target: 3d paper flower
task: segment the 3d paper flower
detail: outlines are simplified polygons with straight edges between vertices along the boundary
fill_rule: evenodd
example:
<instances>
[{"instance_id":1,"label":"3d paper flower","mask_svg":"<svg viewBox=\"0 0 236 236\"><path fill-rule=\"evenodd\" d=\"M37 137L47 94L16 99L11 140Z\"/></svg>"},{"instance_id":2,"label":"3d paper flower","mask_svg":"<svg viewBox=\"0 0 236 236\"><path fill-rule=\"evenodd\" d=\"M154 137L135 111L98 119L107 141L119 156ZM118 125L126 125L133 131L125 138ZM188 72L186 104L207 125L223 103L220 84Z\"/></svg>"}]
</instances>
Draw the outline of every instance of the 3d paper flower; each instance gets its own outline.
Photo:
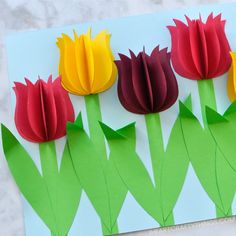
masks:
<instances>
[{"instance_id":1,"label":"3d paper flower","mask_svg":"<svg viewBox=\"0 0 236 236\"><path fill-rule=\"evenodd\" d=\"M78 117L72 129L67 129L68 142L72 160L79 182L93 205L101 220L103 235L110 235L118 233L118 228L117 219L127 193L127 189L120 177L115 167L111 163L110 159L107 155L106 144L102 130L98 122L102 120L102 113L100 108L99 93L109 89L115 81L117 74L117 70L110 46L110 34L106 31L102 31L96 35L95 39L91 39L91 29L87 34L83 34L79 36L74 32L74 40L64 34L58 39L57 44L60 50L60 54L59 73L62 77L62 86L71 93L84 96L89 133L89 138L86 138L86 132L79 132L83 129L78 129L79 123L82 124L82 118L80 122ZM80 148L81 143L84 148ZM77 159L78 155L82 158ZM91 167L93 174L90 173ZM89 160L87 163L83 160ZM113 209L111 213L110 209Z\"/></svg>"},{"instance_id":2,"label":"3d paper flower","mask_svg":"<svg viewBox=\"0 0 236 236\"><path fill-rule=\"evenodd\" d=\"M117 72L110 46L110 35L107 31L102 31L93 39L91 39L91 29L87 33L79 36L74 31L74 41L68 36L66 34L62 34L62 38L58 38L57 44L60 50L60 54L59 73L62 77L62 85L65 89L71 93L78 95L86 95L99 93L108 89L114 82L116 78Z\"/></svg>"},{"instance_id":3,"label":"3d paper flower","mask_svg":"<svg viewBox=\"0 0 236 236\"><path fill-rule=\"evenodd\" d=\"M120 102L128 111L139 114L144 114L146 126L147 135L155 185L154 191L148 174L145 167L141 164L142 162L136 153L122 153L122 150L130 150L130 146L135 149L135 142L128 141L132 136L135 140L135 132L133 124L128 125L129 129L133 127L129 132L126 131L124 136L120 133L121 129L117 132L112 131L108 126L101 124L101 126L110 146L111 155L115 156L115 164L120 175L131 193L140 205L162 226L174 225L173 209L178 197L183 184L189 162L187 156L186 148L183 141L183 135L181 131L179 117L176 121L170 136L169 142L166 149L164 147L160 116L159 112L164 111L174 104L178 96L178 86L175 75L170 64L170 53L167 52L167 48L160 50L158 45L152 52L150 56L146 54L144 49L136 55L130 50L130 58L122 54L119 54L120 58L116 63L118 70L118 94ZM176 160L179 158L178 163L182 163L177 175L173 177ZM121 154L117 155L112 154L115 148L121 152ZM177 150L177 147L172 147L178 143L178 153L172 153L172 150ZM161 195L165 200L165 204L159 197L161 193L157 191L162 191ZM173 185L171 179L174 179L178 185ZM167 195L164 194L162 186L167 190ZM118 139L114 142L110 143L110 136L113 140ZM129 139L125 141L126 135L130 135ZM169 197L173 199L167 204ZM128 171L132 165L133 170ZM173 190L173 194L169 192Z\"/></svg>"},{"instance_id":4,"label":"3d paper flower","mask_svg":"<svg viewBox=\"0 0 236 236\"><path fill-rule=\"evenodd\" d=\"M174 19L176 26L167 26L171 34L172 47L171 54L172 63L174 68L178 74L189 79L198 80L214 78L223 74L229 69L231 62L230 53L230 47L225 32L225 20L221 20L221 14L215 17L211 13L207 19L206 23L203 23L202 19L190 20L186 15L187 25L180 21L181 20Z\"/></svg>"},{"instance_id":5,"label":"3d paper flower","mask_svg":"<svg viewBox=\"0 0 236 236\"><path fill-rule=\"evenodd\" d=\"M235 101L236 99L236 53L232 52L231 51L232 62L231 67L229 71L228 78L228 95L231 102Z\"/></svg>"},{"instance_id":6,"label":"3d paper flower","mask_svg":"<svg viewBox=\"0 0 236 236\"><path fill-rule=\"evenodd\" d=\"M131 50L130 52L131 58L119 53L120 60L116 61L119 76L118 79L118 93L119 99L122 104L128 111L139 114L157 113L167 109L174 104L178 96L178 85L170 64L170 55L167 51L167 48L160 50L158 45L152 52L150 56L147 55L144 50L136 56Z\"/></svg>"},{"instance_id":7,"label":"3d paper flower","mask_svg":"<svg viewBox=\"0 0 236 236\"><path fill-rule=\"evenodd\" d=\"M50 76L46 82L39 78L35 84L34 84L27 79L25 79L27 85L17 82L15 82L14 90L16 95L16 99L15 120L16 127L21 136L29 141L40 143L45 142L59 138L65 135L66 131L66 125L67 121L74 121L74 112L73 107L68 94L61 86L61 82L60 76L52 82L52 76Z\"/></svg>"}]
</instances>

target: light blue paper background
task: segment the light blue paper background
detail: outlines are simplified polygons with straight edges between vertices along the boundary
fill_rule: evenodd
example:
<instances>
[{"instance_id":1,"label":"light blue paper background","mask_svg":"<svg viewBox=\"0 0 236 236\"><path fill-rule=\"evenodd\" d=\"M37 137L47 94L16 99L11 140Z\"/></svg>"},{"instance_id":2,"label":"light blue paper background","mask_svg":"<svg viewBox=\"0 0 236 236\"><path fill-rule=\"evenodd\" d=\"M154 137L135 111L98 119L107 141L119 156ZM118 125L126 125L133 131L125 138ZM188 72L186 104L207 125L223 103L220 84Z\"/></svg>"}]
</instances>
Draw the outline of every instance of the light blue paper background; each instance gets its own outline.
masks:
<instances>
[{"instance_id":1,"label":"light blue paper background","mask_svg":"<svg viewBox=\"0 0 236 236\"><path fill-rule=\"evenodd\" d=\"M170 47L170 35L166 27L168 25L173 25L172 18L177 18L185 21L184 16L185 14L192 18L197 18L200 12L203 19L212 12L215 14L222 13L223 18L227 20L226 31L232 50L236 52L236 3L232 4L203 6L201 7L161 13L95 22L50 29L15 34L7 38L7 44L9 75L11 86L13 86L13 81L18 81L23 82L24 77L30 78L31 81L35 81L39 75L45 80L51 73L55 79L58 73L59 51L55 43L57 38L63 33L73 36L73 28L79 33L85 33L90 26L94 35L104 28L108 30L112 33L111 46L116 58L118 51L127 55L129 48L135 52L141 51L144 45L148 54L158 43L163 47ZM215 218L215 212L214 205L209 198L201 186L191 166L190 165L185 183L174 210L174 217L177 224ZM109 90L99 95L102 106L103 121L107 124L114 128L119 128L132 121L136 121L137 127L137 150L150 174L152 177L152 172L145 127L144 118L143 116L132 114L124 110L117 99L116 84ZM121 211L118 221L120 232L125 232L157 227L158 225L137 203L134 199L131 194L128 194ZM77 214L69 234L71 236L94 236L101 235L100 221L88 199L85 193L83 193ZM50 233L45 225L35 213L27 202L23 198L26 234L28 236L48 236ZM180 93L179 99L184 100L190 92L193 98L193 106L195 114L199 117L200 109L199 99L197 91L196 82L184 79L177 75ZM229 103L226 92L226 75L214 80L215 89L217 96L217 104L219 112L223 112ZM170 130L178 113L178 105L177 103L169 110L161 113L161 117L165 142L167 142ZM33 157L36 164L40 167L37 145L29 143L20 138L15 129L17 136ZM86 129L88 129L86 120L84 102L82 97L71 96L76 112L82 111ZM65 139L60 139L57 144L59 154L60 153ZM15 97L12 91L13 108L15 105ZM236 202L235 200L233 212L236 213Z\"/></svg>"}]
</instances>

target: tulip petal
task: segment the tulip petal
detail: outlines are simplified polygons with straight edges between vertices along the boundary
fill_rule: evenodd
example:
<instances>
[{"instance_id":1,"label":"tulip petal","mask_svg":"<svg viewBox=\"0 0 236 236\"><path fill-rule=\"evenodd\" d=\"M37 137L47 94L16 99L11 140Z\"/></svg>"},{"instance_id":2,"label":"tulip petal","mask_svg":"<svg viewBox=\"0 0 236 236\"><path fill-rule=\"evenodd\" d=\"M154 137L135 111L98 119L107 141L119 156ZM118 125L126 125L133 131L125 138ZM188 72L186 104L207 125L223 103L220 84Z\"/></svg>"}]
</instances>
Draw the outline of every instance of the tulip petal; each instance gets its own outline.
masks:
<instances>
[{"instance_id":1,"label":"tulip petal","mask_svg":"<svg viewBox=\"0 0 236 236\"><path fill-rule=\"evenodd\" d=\"M148 58L149 60L149 56L145 53L145 49L144 48L142 54L141 52L143 64L146 84L147 84L147 89L148 95L147 99L150 105L149 104L149 109L150 107L151 111L153 111L154 105L154 98L152 90L151 80L149 74L149 69L147 63Z\"/></svg>"},{"instance_id":2,"label":"tulip petal","mask_svg":"<svg viewBox=\"0 0 236 236\"><path fill-rule=\"evenodd\" d=\"M20 135L27 140L30 141L34 142L41 141L40 137L37 136L33 131L30 125L29 126L28 112L27 108L28 98L27 86L18 82L15 82L15 86L14 89L16 96L16 103L15 114L14 118L16 127Z\"/></svg>"},{"instance_id":3,"label":"tulip petal","mask_svg":"<svg viewBox=\"0 0 236 236\"><path fill-rule=\"evenodd\" d=\"M165 75L166 81L166 93L167 93L165 101L163 105L161 106L160 111L163 111L167 109L173 105L176 101L178 97L178 86L176 78L174 73L171 67L170 62L170 53L167 53L167 47L166 49L162 49L160 52L160 60L163 71Z\"/></svg>"},{"instance_id":4,"label":"tulip petal","mask_svg":"<svg viewBox=\"0 0 236 236\"><path fill-rule=\"evenodd\" d=\"M92 49L92 45L89 31L87 34L82 35L78 38L77 38L75 46L77 72L79 73L79 77L81 84L88 94L90 94L92 90L92 86L94 79L94 61Z\"/></svg>"},{"instance_id":5,"label":"tulip petal","mask_svg":"<svg viewBox=\"0 0 236 236\"><path fill-rule=\"evenodd\" d=\"M236 99L236 68L235 70L236 66L236 54L232 52L231 53L232 63L229 71L228 78L228 85L227 83L228 91L228 95L231 102L235 101Z\"/></svg>"},{"instance_id":6,"label":"tulip petal","mask_svg":"<svg viewBox=\"0 0 236 236\"><path fill-rule=\"evenodd\" d=\"M94 80L92 85L92 89L93 93L95 93L106 90L103 88L108 84L110 85L109 80L110 82L112 74L113 66L110 51L111 51L109 43L107 41L107 35L106 31L101 31L92 41L92 47L94 62Z\"/></svg>"},{"instance_id":7,"label":"tulip petal","mask_svg":"<svg viewBox=\"0 0 236 236\"><path fill-rule=\"evenodd\" d=\"M203 53L203 49L201 37L199 32L198 21L192 21L188 18L187 18L189 29L190 42L191 50L192 57L197 70L200 76L200 79L204 78L204 72L205 70L204 65L202 62L203 58L202 53Z\"/></svg>"},{"instance_id":8,"label":"tulip petal","mask_svg":"<svg viewBox=\"0 0 236 236\"><path fill-rule=\"evenodd\" d=\"M39 80L33 85L30 81L26 80L27 86L28 97L27 108L27 112L30 126L37 137L38 136L42 141L45 140L46 140L45 125L44 117L42 113L40 89L40 80Z\"/></svg>"},{"instance_id":9,"label":"tulip petal","mask_svg":"<svg viewBox=\"0 0 236 236\"><path fill-rule=\"evenodd\" d=\"M221 15L218 15L218 16L214 18L216 31L217 33L220 44L221 49L220 52L221 52L220 61L217 73L216 73L215 77L219 76L223 74L228 70L230 66L232 61L229 52L230 54L230 47L225 33L224 28L221 23L220 19Z\"/></svg>"},{"instance_id":10,"label":"tulip petal","mask_svg":"<svg viewBox=\"0 0 236 236\"><path fill-rule=\"evenodd\" d=\"M208 59L207 44L204 29L204 25L201 19L199 20L197 20L197 26L199 34L201 49L201 59L200 63L202 64L201 66L204 78L207 78L208 76L208 67L209 67L208 63Z\"/></svg>"},{"instance_id":11,"label":"tulip petal","mask_svg":"<svg viewBox=\"0 0 236 236\"><path fill-rule=\"evenodd\" d=\"M149 107L149 96L147 83L144 78L145 78L145 73L142 60L142 55L141 53L136 57L134 53L130 50L131 59L132 75L132 80L134 91L141 107L145 110Z\"/></svg>"},{"instance_id":12,"label":"tulip petal","mask_svg":"<svg viewBox=\"0 0 236 236\"><path fill-rule=\"evenodd\" d=\"M159 51L159 46L155 48L154 48L149 59L149 63L148 64L151 81L154 98L154 107L153 111L158 112L163 105L165 101L167 94L167 87L166 80L169 78L166 78L161 64L160 52Z\"/></svg>"},{"instance_id":13,"label":"tulip petal","mask_svg":"<svg viewBox=\"0 0 236 236\"><path fill-rule=\"evenodd\" d=\"M209 20L208 18L207 22L208 22L205 26L205 35L207 44L208 62L208 79L213 78L217 72L220 60L220 45L216 31L216 30L213 24L212 20Z\"/></svg>"},{"instance_id":14,"label":"tulip petal","mask_svg":"<svg viewBox=\"0 0 236 236\"><path fill-rule=\"evenodd\" d=\"M177 73L184 77L186 77L190 79L196 80L200 77L198 72L195 67L191 53L190 43L189 32L187 26L179 28L173 26L169 26L168 28L171 34L171 40L172 44L171 53L172 63Z\"/></svg>"},{"instance_id":15,"label":"tulip petal","mask_svg":"<svg viewBox=\"0 0 236 236\"><path fill-rule=\"evenodd\" d=\"M125 108L129 111L134 113L143 114L145 113L144 109L141 106L134 91L134 89L132 81L132 67L130 59L126 56L121 54L119 54L121 60L120 61L116 61L116 64L118 68L119 73L118 86L118 96L120 101Z\"/></svg>"},{"instance_id":16,"label":"tulip petal","mask_svg":"<svg viewBox=\"0 0 236 236\"><path fill-rule=\"evenodd\" d=\"M75 71L76 65L75 67L76 60L74 50L75 47L73 42L67 35L63 34L61 39L59 37L57 44L60 50L60 54L59 73L62 78L62 84L63 86L66 90L78 95L86 93L86 91L82 88L76 69Z\"/></svg>"},{"instance_id":17,"label":"tulip petal","mask_svg":"<svg viewBox=\"0 0 236 236\"><path fill-rule=\"evenodd\" d=\"M52 140L55 136L58 124L57 123L57 112L56 107L52 85L50 82L46 83L43 81L42 81L41 85L42 84L41 96L41 100L42 112L45 124L45 131L47 138L47 140ZM49 80L52 78L50 75Z\"/></svg>"},{"instance_id":18,"label":"tulip petal","mask_svg":"<svg viewBox=\"0 0 236 236\"><path fill-rule=\"evenodd\" d=\"M53 87L53 92L55 103L56 110L57 116L57 129L55 134L55 138L58 138L64 136L66 133L66 123L69 122L73 122L75 118L75 116L72 104L68 94L65 90L63 90L60 83L61 83L61 80L59 76L57 79L55 79L52 85Z\"/></svg>"}]
</instances>

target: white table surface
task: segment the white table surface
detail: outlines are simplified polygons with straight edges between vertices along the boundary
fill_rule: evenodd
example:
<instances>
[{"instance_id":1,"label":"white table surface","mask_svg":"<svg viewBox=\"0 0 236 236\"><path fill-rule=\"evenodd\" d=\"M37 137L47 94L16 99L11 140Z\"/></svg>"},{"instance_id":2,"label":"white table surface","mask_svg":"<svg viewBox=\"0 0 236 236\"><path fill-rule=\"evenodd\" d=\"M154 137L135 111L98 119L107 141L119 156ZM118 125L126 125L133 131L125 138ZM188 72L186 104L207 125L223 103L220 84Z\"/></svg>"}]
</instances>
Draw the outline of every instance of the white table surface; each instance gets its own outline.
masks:
<instances>
[{"instance_id":1,"label":"white table surface","mask_svg":"<svg viewBox=\"0 0 236 236\"><path fill-rule=\"evenodd\" d=\"M207 3L228 2L233 2L233 0L141 0L0 0L0 97L0 122L8 125L10 117L9 113L10 107L7 69L6 54L3 37L10 32L64 25L106 18L141 14L155 12L165 9L170 9ZM19 193L8 170L2 151L0 146L0 236L24 236L24 227L22 213L22 208ZM145 231L127 234L128 235L146 236L150 235L167 236L236 236L236 217L232 217L227 219L216 220L184 225L168 228Z\"/></svg>"}]
</instances>

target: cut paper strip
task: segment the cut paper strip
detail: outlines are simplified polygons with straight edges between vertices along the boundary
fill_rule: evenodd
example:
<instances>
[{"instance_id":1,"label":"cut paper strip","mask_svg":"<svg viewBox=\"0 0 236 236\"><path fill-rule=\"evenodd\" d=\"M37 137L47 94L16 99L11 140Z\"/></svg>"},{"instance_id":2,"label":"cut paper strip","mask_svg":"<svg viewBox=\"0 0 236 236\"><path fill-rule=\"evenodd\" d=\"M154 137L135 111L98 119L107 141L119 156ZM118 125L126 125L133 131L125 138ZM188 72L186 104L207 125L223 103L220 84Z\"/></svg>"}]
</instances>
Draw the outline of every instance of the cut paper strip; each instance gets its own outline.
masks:
<instances>
[{"instance_id":1,"label":"cut paper strip","mask_svg":"<svg viewBox=\"0 0 236 236\"><path fill-rule=\"evenodd\" d=\"M173 225L174 223L172 212L177 200L183 185L188 167L189 161L181 129L180 119L178 118L175 123L170 136L166 150L162 159L161 165L159 166L158 181L154 186L147 170L135 150L135 128L133 123L116 131L102 123L101 126L109 144L110 150L110 158L113 159L121 177L129 190L134 197L147 213L148 213L162 226Z\"/></svg>"},{"instance_id":2,"label":"cut paper strip","mask_svg":"<svg viewBox=\"0 0 236 236\"><path fill-rule=\"evenodd\" d=\"M81 189L75 174L67 144L65 146L61 164L60 170L55 171L57 164L54 149L52 144L46 148L46 142L44 149L41 149L41 159L45 159L43 164L43 177L39 172L31 158L25 150L13 135L6 127L2 125L2 133L3 149L8 165L17 185L24 196L33 208L50 230L53 236L66 236L68 233L74 218L80 201ZM45 173L51 174L46 176Z\"/></svg>"},{"instance_id":3,"label":"cut paper strip","mask_svg":"<svg viewBox=\"0 0 236 236\"><path fill-rule=\"evenodd\" d=\"M31 83L28 79L25 79L26 85L15 81L15 85L14 89L16 96L15 121L16 127L21 136L29 141L38 143L50 141L61 137L65 135L66 129L66 122L69 121L74 122L74 112L73 107L68 94L61 86L60 81L61 81L60 76L53 81L51 75L46 82L39 78L35 84Z\"/></svg>"},{"instance_id":4,"label":"cut paper strip","mask_svg":"<svg viewBox=\"0 0 236 236\"><path fill-rule=\"evenodd\" d=\"M196 80L215 78L227 72L231 64L231 59L229 54L230 48L225 32L225 25L226 21L221 19L221 14L214 17L212 12L208 17L205 24L201 18L195 20L191 20L186 15L187 24L184 23L174 18L175 26L167 26L171 34L172 47L171 52L171 58L175 71L180 75L189 79Z\"/></svg>"},{"instance_id":5,"label":"cut paper strip","mask_svg":"<svg viewBox=\"0 0 236 236\"><path fill-rule=\"evenodd\" d=\"M156 113L167 109L174 104L178 96L178 87L176 78L170 64L170 55L167 51L167 48L160 50L158 45L152 52L150 56L147 55L144 50L136 56L130 49L131 58L119 53L120 60L116 61L119 76L118 79L118 94L120 102L128 111L139 114Z\"/></svg>"},{"instance_id":6,"label":"cut paper strip","mask_svg":"<svg viewBox=\"0 0 236 236\"><path fill-rule=\"evenodd\" d=\"M89 29L87 33L79 36L74 31L74 40L65 34L62 34L62 37L57 39L57 44L59 48L60 52L59 73L62 77L62 84L64 88L68 91L73 94L80 95L87 95L101 92L106 90L112 86L115 81L117 74L117 70L115 65L113 61L114 59L111 51L110 44L110 34L105 30L98 33L94 39L91 39L91 29Z\"/></svg>"},{"instance_id":7,"label":"cut paper strip","mask_svg":"<svg viewBox=\"0 0 236 236\"><path fill-rule=\"evenodd\" d=\"M226 111L223 116L218 113L210 108L207 107L206 110L207 119L209 128L212 134L224 156L236 174L236 155L234 142L236 137L236 102L233 102Z\"/></svg>"},{"instance_id":8,"label":"cut paper strip","mask_svg":"<svg viewBox=\"0 0 236 236\"><path fill-rule=\"evenodd\" d=\"M125 186L121 180L113 163L113 158L108 159L104 165L99 152L94 144L90 139L83 128L81 113L78 117L74 123L68 123L67 127L67 131L69 147L74 167L80 183L94 207L100 218L103 225L103 235L109 235L118 233L117 219L127 193Z\"/></svg>"},{"instance_id":9,"label":"cut paper strip","mask_svg":"<svg viewBox=\"0 0 236 236\"><path fill-rule=\"evenodd\" d=\"M185 105L180 102L180 112L182 129L184 136L186 145L191 163L203 187L209 196L216 206L217 217L223 217L232 215L231 207L235 192L236 188L236 176L234 172L226 160L224 156L225 153L216 145L215 141L210 132L207 128L203 128L198 120L194 115Z\"/></svg>"}]
</instances>

